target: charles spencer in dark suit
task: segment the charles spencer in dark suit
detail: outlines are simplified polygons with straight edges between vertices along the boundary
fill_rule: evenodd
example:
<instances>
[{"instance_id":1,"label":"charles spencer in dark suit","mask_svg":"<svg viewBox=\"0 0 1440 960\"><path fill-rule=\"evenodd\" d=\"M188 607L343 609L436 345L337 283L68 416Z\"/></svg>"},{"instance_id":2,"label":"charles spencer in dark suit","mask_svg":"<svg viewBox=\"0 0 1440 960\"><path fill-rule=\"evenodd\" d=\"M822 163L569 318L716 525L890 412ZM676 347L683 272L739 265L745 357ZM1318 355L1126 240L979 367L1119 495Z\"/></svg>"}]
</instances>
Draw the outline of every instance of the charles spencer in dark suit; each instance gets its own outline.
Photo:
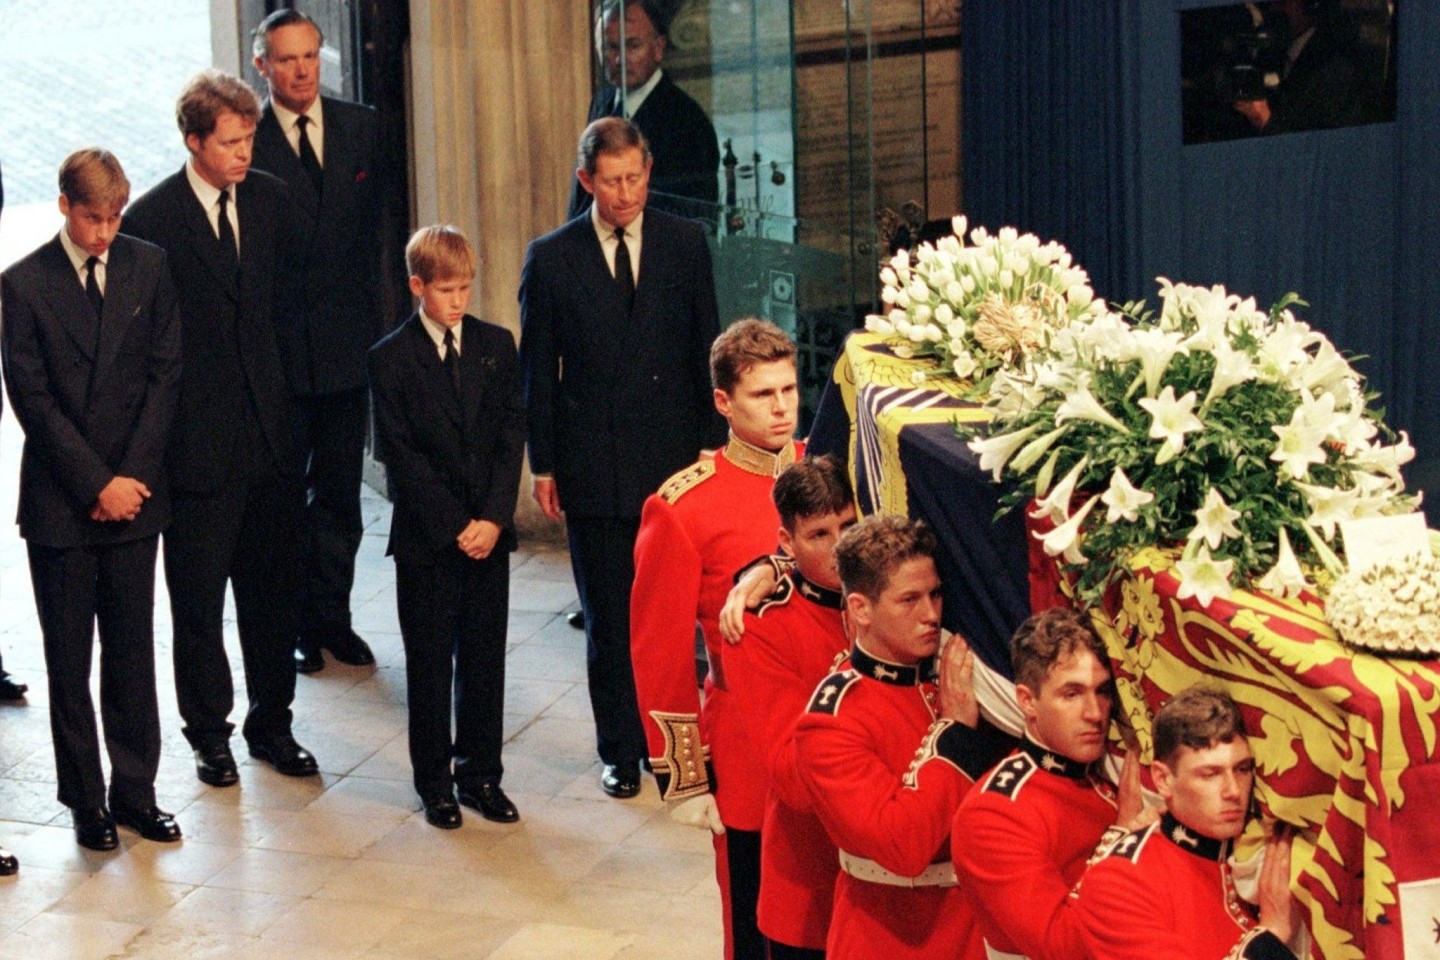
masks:
<instances>
[{"instance_id":1,"label":"charles spencer in dark suit","mask_svg":"<svg viewBox=\"0 0 1440 960\"><path fill-rule=\"evenodd\" d=\"M129 186L113 154L88 148L71 155L61 167L63 232L6 270L2 279L4 373L15 414L25 432L17 520L27 547L46 660L59 801L72 809L79 843L98 850L115 848L115 819L156 840L178 840L180 833L171 816L156 809L154 783L161 751L155 683L153 621L155 559L159 534L172 518L164 460L180 379L180 320L163 250L116 232ZM93 639L97 621L101 648L101 711L112 776L107 792L90 686Z\"/></svg>"},{"instance_id":2,"label":"charles spencer in dark suit","mask_svg":"<svg viewBox=\"0 0 1440 960\"><path fill-rule=\"evenodd\" d=\"M319 95L321 33L314 21L298 10L285 8L270 15L255 29L254 62L270 87L255 134L254 167L282 178L292 190L300 243L299 310L282 319L277 331L287 376L295 401L296 437L304 463L306 494L302 513L301 610L298 664L303 673L322 669L321 648L328 648L340 661L363 666L374 662L373 654L352 629L349 600L362 528L360 489L369 408L366 387L366 352L380 337L383 321L380 254L379 122L371 107Z\"/></svg>"},{"instance_id":3,"label":"charles spencer in dark suit","mask_svg":"<svg viewBox=\"0 0 1440 960\"><path fill-rule=\"evenodd\" d=\"M377 450L384 463L394 508L388 550L396 562L398 610L406 656L409 744L414 782L429 822L445 829L461 823L454 795L492 820L511 822L519 815L500 789L510 553L517 547L513 521L524 449L525 415L514 340L508 331L464 314L475 264L466 241L453 227L428 227L418 231L406 252L412 263L411 287L421 299L422 308L372 349L368 362L376 415ZM454 735L450 732L453 689Z\"/></svg>"},{"instance_id":4,"label":"charles spencer in dark suit","mask_svg":"<svg viewBox=\"0 0 1440 960\"><path fill-rule=\"evenodd\" d=\"M698 225L646 208L649 160L644 137L630 121L607 117L590 125L581 137L582 179L596 197L592 210L529 245L520 290L531 468L536 476L535 497L549 517L566 521L575 578L586 620L590 690L606 793L626 797L638 789L638 762L645 754L630 660L629 615L634 546L642 503L668 476L694 461L703 446L718 446L725 433L713 406L708 367L708 350L719 329L708 245ZM629 231L623 243L613 236L616 226Z\"/></svg>"},{"instance_id":5,"label":"charles spencer in dark suit","mask_svg":"<svg viewBox=\"0 0 1440 960\"><path fill-rule=\"evenodd\" d=\"M293 442L290 400L276 330L294 292L291 194L280 179L249 169L250 143L259 110L254 94L236 78L208 70L190 81L176 108L191 156L185 167L136 200L127 213L126 228L166 249L182 309L184 364L180 401L168 455L175 516L164 542L165 573L171 601L178 704L202 781L219 786L236 783L237 771L228 746L233 688L222 632L227 581L233 587L249 705L242 729L252 754L290 776L315 774L315 761L291 736L296 621L295 544L299 503L298 460Z\"/></svg>"}]
</instances>

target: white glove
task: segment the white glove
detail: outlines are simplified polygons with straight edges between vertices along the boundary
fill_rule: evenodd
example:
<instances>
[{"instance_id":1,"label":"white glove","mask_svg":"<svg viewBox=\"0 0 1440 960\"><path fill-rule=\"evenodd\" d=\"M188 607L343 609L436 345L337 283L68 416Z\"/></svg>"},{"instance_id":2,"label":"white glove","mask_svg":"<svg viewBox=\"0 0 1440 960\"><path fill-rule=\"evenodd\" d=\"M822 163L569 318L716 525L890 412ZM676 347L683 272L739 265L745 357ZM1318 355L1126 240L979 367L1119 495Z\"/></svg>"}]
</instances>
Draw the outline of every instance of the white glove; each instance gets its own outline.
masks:
<instances>
[{"instance_id":1,"label":"white glove","mask_svg":"<svg viewBox=\"0 0 1440 960\"><path fill-rule=\"evenodd\" d=\"M706 793L683 799L666 801L671 819L680 824L700 829L707 829L716 835L724 833L725 829L721 819L713 794Z\"/></svg>"}]
</instances>

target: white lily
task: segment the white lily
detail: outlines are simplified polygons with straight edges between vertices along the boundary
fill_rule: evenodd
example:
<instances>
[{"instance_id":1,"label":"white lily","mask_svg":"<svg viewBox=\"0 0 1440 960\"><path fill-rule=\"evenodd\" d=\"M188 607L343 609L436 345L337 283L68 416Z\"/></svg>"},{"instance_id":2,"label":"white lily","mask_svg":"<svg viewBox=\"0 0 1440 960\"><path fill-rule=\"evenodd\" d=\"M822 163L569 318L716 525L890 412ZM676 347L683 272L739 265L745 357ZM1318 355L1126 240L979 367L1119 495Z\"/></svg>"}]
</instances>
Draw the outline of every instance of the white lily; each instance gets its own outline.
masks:
<instances>
[{"instance_id":1,"label":"white lily","mask_svg":"<svg viewBox=\"0 0 1440 960\"><path fill-rule=\"evenodd\" d=\"M1313 591L1314 587L1307 579L1294 552L1286 530L1282 527L1280 531L1277 562L1256 584L1263 590L1280 597L1293 597L1308 589Z\"/></svg>"},{"instance_id":2,"label":"white lily","mask_svg":"<svg viewBox=\"0 0 1440 960\"><path fill-rule=\"evenodd\" d=\"M972 354L966 350L962 350L955 353L951 365L953 371L958 378L965 379L971 376L978 367L978 363Z\"/></svg>"},{"instance_id":3,"label":"white lily","mask_svg":"<svg viewBox=\"0 0 1440 960\"><path fill-rule=\"evenodd\" d=\"M1061 436L1065 434L1070 428L1065 426L1061 426L1049 432L1033 439L1012 458L1010 465L1011 469L1018 473L1023 473L1029 470Z\"/></svg>"},{"instance_id":4,"label":"white lily","mask_svg":"<svg viewBox=\"0 0 1440 960\"><path fill-rule=\"evenodd\" d=\"M1055 421L1057 425L1073 420L1087 420L1099 423L1121 432L1127 431L1125 425L1103 407L1090 391L1087 383L1081 383L1077 389L1070 393L1056 412Z\"/></svg>"},{"instance_id":5,"label":"white lily","mask_svg":"<svg viewBox=\"0 0 1440 960\"><path fill-rule=\"evenodd\" d=\"M1187 352L1182 344L1184 337L1180 333L1153 328L1132 332L1127 345L1132 354L1126 359L1140 359L1147 397L1155 397L1164 374L1176 353Z\"/></svg>"},{"instance_id":6,"label":"white lily","mask_svg":"<svg viewBox=\"0 0 1440 960\"><path fill-rule=\"evenodd\" d=\"M1141 398L1137 404L1152 415L1152 423L1148 434L1150 438L1163 441L1156 457L1156 465L1163 465L1175 457L1184 447L1186 433L1203 430L1205 424L1193 413L1197 398L1194 390L1177 399L1172 386L1167 385L1158 398Z\"/></svg>"},{"instance_id":7,"label":"white lily","mask_svg":"<svg viewBox=\"0 0 1440 960\"><path fill-rule=\"evenodd\" d=\"M1005 465L1011 458L1039 428L1041 424L1037 423L1018 431L999 434L988 438L971 440L966 446L979 457L979 466L982 471L992 471L992 478L999 483Z\"/></svg>"},{"instance_id":8,"label":"white lily","mask_svg":"<svg viewBox=\"0 0 1440 960\"><path fill-rule=\"evenodd\" d=\"M1099 494L1089 498L1082 507L1062 523L1044 535L1037 533L1033 535L1040 541L1047 556L1062 556L1066 563L1076 564L1084 562L1086 558L1080 549L1080 527L1099 499Z\"/></svg>"},{"instance_id":9,"label":"white lily","mask_svg":"<svg viewBox=\"0 0 1440 960\"><path fill-rule=\"evenodd\" d=\"M1107 505L1106 522L1112 524L1120 521L1135 522L1139 517L1138 509L1155 500L1155 494L1134 487L1122 469L1117 466L1111 476L1109 486L1102 496L1102 502Z\"/></svg>"},{"instance_id":10,"label":"white lily","mask_svg":"<svg viewBox=\"0 0 1440 960\"><path fill-rule=\"evenodd\" d=\"M1176 563L1176 573L1179 580L1179 588L1176 595L1178 599L1196 598L1202 606L1207 606L1217 598L1228 598L1232 591L1230 580L1234 567L1234 560L1216 560L1211 556L1209 548L1202 544L1195 550L1187 549L1184 557Z\"/></svg>"},{"instance_id":11,"label":"white lily","mask_svg":"<svg viewBox=\"0 0 1440 960\"><path fill-rule=\"evenodd\" d=\"M1085 456L1073 466L1062 479L1043 499L1039 500L1029 514L1033 518L1047 517L1054 523L1062 523L1069 514L1071 502L1080 477L1089 464L1089 457Z\"/></svg>"},{"instance_id":12,"label":"white lily","mask_svg":"<svg viewBox=\"0 0 1440 960\"><path fill-rule=\"evenodd\" d=\"M1186 539L1193 540L1203 540L1210 549L1217 549L1222 541L1228 537L1238 537L1242 534L1233 522L1242 515L1229 506L1216 488L1212 487L1208 490L1204 503L1194 514L1196 524Z\"/></svg>"},{"instance_id":13,"label":"white lily","mask_svg":"<svg viewBox=\"0 0 1440 960\"><path fill-rule=\"evenodd\" d=\"M1278 443L1268 459L1278 462L1285 473L1297 480L1306 476L1311 465L1323 463L1326 457L1323 445L1326 436L1324 430L1316 427L1306 417L1304 407L1296 408L1288 425L1270 427L1278 438Z\"/></svg>"},{"instance_id":14,"label":"white lily","mask_svg":"<svg viewBox=\"0 0 1440 960\"><path fill-rule=\"evenodd\" d=\"M1213 402L1234 387L1255 378L1257 371L1249 356L1243 351L1234 350L1227 341L1221 340L1211 348L1216 362L1211 385L1202 404L1202 410L1208 408Z\"/></svg>"},{"instance_id":15,"label":"white lily","mask_svg":"<svg viewBox=\"0 0 1440 960\"><path fill-rule=\"evenodd\" d=\"M1323 531L1327 540L1334 539L1337 524L1356 518L1360 494L1355 490L1342 490L1297 482L1296 485L1304 494L1312 512L1305 522L1311 526Z\"/></svg>"}]
</instances>

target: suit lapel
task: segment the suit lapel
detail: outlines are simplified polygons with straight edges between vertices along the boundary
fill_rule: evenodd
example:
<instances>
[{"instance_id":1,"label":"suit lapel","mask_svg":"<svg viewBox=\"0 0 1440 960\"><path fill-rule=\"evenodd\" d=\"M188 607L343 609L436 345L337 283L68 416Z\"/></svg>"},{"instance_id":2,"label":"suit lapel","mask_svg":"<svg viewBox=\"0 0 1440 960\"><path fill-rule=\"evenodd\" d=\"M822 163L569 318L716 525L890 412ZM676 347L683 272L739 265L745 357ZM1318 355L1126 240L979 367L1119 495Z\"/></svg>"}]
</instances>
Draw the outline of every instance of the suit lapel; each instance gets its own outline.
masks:
<instances>
[{"instance_id":1,"label":"suit lapel","mask_svg":"<svg viewBox=\"0 0 1440 960\"><path fill-rule=\"evenodd\" d=\"M57 234L45 247L46 269L54 274L54 282L47 295L61 324L78 349L91 361L95 359L97 319L80 282L76 271Z\"/></svg>"},{"instance_id":2,"label":"suit lapel","mask_svg":"<svg viewBox=\"0 0 1440 960\"><path fill-rule=\"evenodd\" d=\"M127 244L118 239L111 247L106 274L106 284L95 364L96 379L103 377L113 363L130 325L141 309L134 301L136 292L131 279L134 267L133 253Z\"/></svg>"},{"instance_id":3,"label":"suit lapel","mask_svg":"<svg viewBox=\"0 0 1440 960\"><path fill-rule=\"evenodd\" d=\"M178 208L177 212L194 239L193 248L197 257L212 275L218 287L232 300L239 302L238 278L234 266L234 261L225 255L215 231L211 225L207 212L189 184L186 174L182 169L175 187L175 197ZM245 246L245 232L244 211L240 209L242 251ZM237 198L240 192L237 188Z\"/></svg>"},{"instance_id":4,"label":"suit lapel","mask_svg":"<svg viewBox=\"0 0 1440 960\"><path fill-rule=\"evenodd\" d=\"M420 370L420 378L436 403L446 414L457 428L463 430L465 425L463 419L460 402L441 361L436 347L417 312L407 322L414 360Z\"/></svg>"},{"instance_id":5,"label":"suit lapel","mask_svg":"<svg viewBox=\"0 0 1440 960\"><path fill-rule=\"evenodd\" d=\"M479 344L480 333L476 322L466 318L462 323L462 352L460 360L460 411L466 431L470 429L477 414L484 385L485 372L482 367L482 351Z\"/></svg>"},{"instance_id":6,"label":"suit lapel","mask_svg":"<svg viewBox=\"0 0 1440 960\"><path fill-rule=\"evenodd\" d=\"M579 272L579 288L594 293L596 309L585 333L594 356L605 358L596 368L606 372L611 382L620 372L624 342L630 331L630 316L626 312L615 280L610 271L592 220L588 213L577 224L578 228L573 236L574 254L571 259Z\"/></svg>"}]
</instances>

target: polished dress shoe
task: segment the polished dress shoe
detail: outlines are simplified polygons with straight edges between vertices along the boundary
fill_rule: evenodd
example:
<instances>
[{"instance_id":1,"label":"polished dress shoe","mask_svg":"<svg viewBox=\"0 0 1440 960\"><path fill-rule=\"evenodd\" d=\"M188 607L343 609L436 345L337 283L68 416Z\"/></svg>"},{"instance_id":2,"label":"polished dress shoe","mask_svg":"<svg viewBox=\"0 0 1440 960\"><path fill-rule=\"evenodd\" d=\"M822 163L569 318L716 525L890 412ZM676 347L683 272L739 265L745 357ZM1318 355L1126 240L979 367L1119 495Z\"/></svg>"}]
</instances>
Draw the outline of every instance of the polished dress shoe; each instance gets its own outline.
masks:
<instances>
[{"instance_id":1,"label":"polished dress shoe","mask_svg":"<svg viewBox=\"0 0 1440 960\"><path fill-rule=\"evenodd\" d=\"M253 757L269 764L278 772L284 775L294 777L304 777L316 775L319 770L315 758L289 735L283 735L260 741L254 741L249 744L249 753Z\"/></svg>"},{"instance_id":2,"label":"polished dress shoe","mask_svg":"<svg viewBox=\"0 0 1440 960\"><path fill-rule=\"evenodd\" d=\"M12 854L0 847L0 877L13 875L18 871L19 865L18 859Z\"/></svg>"},{"instance_id":3,"label":"polished dress shoe","mask_svg":"<svg viewBox=\"0 0 1440 960\"><path fill-rule=\"evenodd\" d=\"M211 786L225 787L237 784L239 777L235 759L227 743L198 746L194 751L198 779Z\"/></svg>"},{"instance_id":4,"label":"polished dress shoe","mask_svg":"<svg viewBox=\"0 0 1440 960\"><path fill-rule=\"evenodd\" d=\"M115 849L119 844L115 823L110 814L103 806L96 808L72 808L72 818L77 841L80 846L97 851L107 851Z\"/></svg>"},{"instance_id":5,"label":"polished dress shoe","mask_svg":"<svg viewBox=\"0 0 1440 960\"><path fill-rule=\"evenodd\" d=\"M297 644L294 654L297 673L304 674L309 674L321 671L324 666L324 660L319 645L307 639L301 639Z\"/></svg>"},{"instance_id":6,"label":"polished dress shoe","mask_svg":"<svg viewBox=\"0 0 1440 960\"><path fill-rule=\"evenodd\" d=\"M573 628L581 630L585 629L585 617L583 611L576 611L567 615L566 622Z\"/></svg>"},{"instance_id":7,"label":"polished dress shoe","mask_svg":"<svg viewBox=\"0 0 1440 960\"><path fill-rule=\"evenodd\" d=\"M182 837L182 833L172 814L164 811L152 804L147 807L131 807L112 805L111 810L113 820L117 824L135 831L145 839L165 843L179 841Z\"/></svg>"},{"instance_id":8,"label":"polished dress shoe","mask_svg":"<svg viewBox=\"0 0 1440 960\"><path fill-rule=\"evenodd\" d=\"M609 796L622 799L634 797L639 793L640 787L639 761L632 761L627 763L606 764L602 772L601 783L602 790Z\"/></svg>"},{"instance_id":9,"label":"polished dress shoe","mask_svg":"<svg viewBox=\"0 0 1440 960\"><path fill-rule=\"evenodd\" d=\"M500 823L512 823L519 820L518 810L501 788L498 782L485 782L472 789L461 788L457 796L460 803L479 812L488 820Z\"/></svg>"},{"instance_id":10,"label":"polished dress shoe","mask_svg":"<svg viewBox=\"0 0 1440 960\"><path fill-rule=\"evenodd\" d=\"M426 823L441 829L451 830L459 828L462 823L462 815L454 795L438 794L433 796L421 798Z\"/></svg>"},{"instance_id":11,"label":"polished dress shoe","mask_svg":"<svg viewBox=\"0 0 1440 960\"><path fill-rule=\"evenodd\" d=\"M338 662L353 666L366 666L375 664L375 657L369 645L350 628L346 627L326 631L321 638L320 645L329 650Z\"/></svg>"},{"instance_id":12,"label":"polished dress shoe","mask_svg":"<svg viewBox=\"0 0 1440 960\"><path fill-rule=\"evenodd\" d=\"M23 700L28 690L28 685L18 682L8 674L0 674L0 701L16 701Z\"/></svg>"}]
</instances>

